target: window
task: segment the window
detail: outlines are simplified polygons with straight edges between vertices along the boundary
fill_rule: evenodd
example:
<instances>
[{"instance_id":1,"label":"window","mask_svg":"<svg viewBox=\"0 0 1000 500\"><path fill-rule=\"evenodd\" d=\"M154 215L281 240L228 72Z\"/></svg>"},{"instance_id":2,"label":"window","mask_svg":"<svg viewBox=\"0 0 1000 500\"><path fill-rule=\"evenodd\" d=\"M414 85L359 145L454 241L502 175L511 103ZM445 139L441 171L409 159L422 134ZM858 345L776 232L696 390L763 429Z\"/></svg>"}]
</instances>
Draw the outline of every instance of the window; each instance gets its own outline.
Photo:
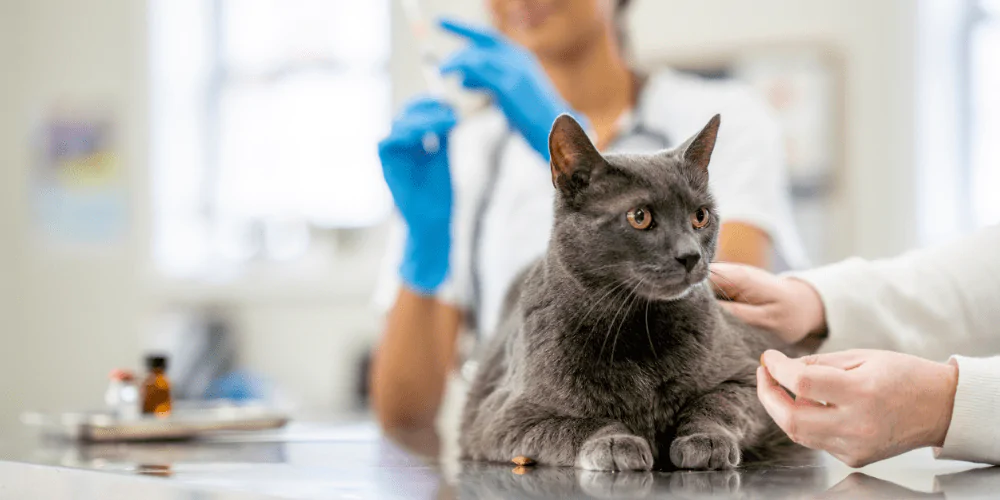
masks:
<instances>
[{"instance_id":1,"label":"window","mask_svg":"<svg viewBox=\"0 0 1000 500\"><path fill-rule=\"evenodd\" d=\"M389 0L155 0L151 3L152 117L152 183L154 200L153 253L157 267L171 275L196 275L236 268L253 259L291 260L306 254L314 229L367 227L387 217L392 202L383 184L375 146L388 127L391 101L388 65L390 46Z\"/></svg>"},{"instance_id":2,"label":"window","mask_svg":"<svg viewBox=\"0 0 1000 500\"><path fill-rule=\"evenodd\" d=\"M996 139L1000 133L1000 98L996 91L1000 82L1000 65L996 62L1000 53L1000 0L975 0L951 1L921 0L918 5L916 104L916 162L919 168L917 207L921 245L932 245L970 231L982 225L1000 221L1000 199L990 192L1000 183L1000 145Z\"/></svg>"},{"instance_id":3,"label":"window","mask_svg":"<svg viewBox=\"0 0 1000 500\"><path fill-rule=\"evenodd\" d=\"M1000 184L1000 90L1000 11L1000 0L977 0L975 4L969 36L969 88L968 115L969 187L975 223L980 226L1000 222L1000 198L995 193Z\"/></svg>"}]
</instances>

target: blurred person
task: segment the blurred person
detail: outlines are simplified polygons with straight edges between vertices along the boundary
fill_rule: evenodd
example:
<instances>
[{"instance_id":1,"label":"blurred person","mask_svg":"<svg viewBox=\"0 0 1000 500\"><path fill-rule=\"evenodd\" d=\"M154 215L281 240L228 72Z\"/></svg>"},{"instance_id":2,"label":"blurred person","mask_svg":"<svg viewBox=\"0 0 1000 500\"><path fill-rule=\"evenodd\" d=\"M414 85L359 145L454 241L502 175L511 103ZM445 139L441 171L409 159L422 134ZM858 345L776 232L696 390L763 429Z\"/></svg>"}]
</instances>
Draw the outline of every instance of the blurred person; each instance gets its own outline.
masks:
<instances>
[{"instance_id":1,"label":"blurred person","mask_svg":"<svg viewBox=\"0 0 1000 500\"><path fill-rule=\"evenodd\" d=\"M371 382L373 408L384 427L432 428L448 378L456 363L456 340L463 327L485 336L495 328L506 289L520 271L545 252L553 215L553 192L549 168L548 133L556 116L569 112L586 122L600 150L608 152L649 152L679 145L675 141L697 132L710 116L720 112L724 120L713 157L711 181L723 221L718 259L769 268L772 255L791 268L803 263L803 252L790 215L779 126L763 102L745 87L729 81L707 80L665 69L646 76L630 67L623 53L625 34L620 27L629 0L489 0L488 7L496 31L447 20L440 23L442 29L469 42L441 65L441 73L457 76L465 88L490 95L494 106L459 123L454 111L445 101L427 96L407 103L379 148L384 174L401 217L392 235L376 297L377 305L388 311L385 330L373 362Z\"/></svg>"},{"instance_id":2,"label":"blurred person","mask_svg":"<svg viewBox=\"0 0 1000 500\"><path fill-rule=\"evenodd\" d=\"M1000 464L1000 355L1000 295L1000 226L992 226L951 244L874 262L854 259L781 278L759 269L729 264L713 264L713 279L728 300L721 304L747 322L773 331L790 344L817 338L823 342L820 354L791 360L775 350L764 353L758 373L758 397L774 420L796 441L808 447L827 451L851 466L858 467L917 448L933 446L939 458ZM947 362L929 361L952 355Z\"/></svg>"}]
</instances>

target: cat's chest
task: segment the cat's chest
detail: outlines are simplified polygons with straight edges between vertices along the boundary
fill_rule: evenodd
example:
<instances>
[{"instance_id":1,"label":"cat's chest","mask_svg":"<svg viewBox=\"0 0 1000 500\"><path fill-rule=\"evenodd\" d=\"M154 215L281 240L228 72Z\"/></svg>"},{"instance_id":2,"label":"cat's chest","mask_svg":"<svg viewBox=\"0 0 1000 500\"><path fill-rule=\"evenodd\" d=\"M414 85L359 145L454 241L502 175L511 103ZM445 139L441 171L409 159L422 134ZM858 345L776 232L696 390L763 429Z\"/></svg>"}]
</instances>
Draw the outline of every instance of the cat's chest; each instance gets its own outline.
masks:
<instances>
[{"instance_id":1,"label":"cat's chest","mask_svg":"<svg viewBox=\"0 0 1000 500\"><path fill-rule=\"evenodd\" d=\"M672 425L676 414L703 388L688 377L672 375L669 367L652 365L640 366L630 361L618 361L577 366L552 378L553 385L548 397L557 394L566 397L561 403L571 408L575 414L633 422L639 426L654 429Z\"/></svg>"},{"instance_id":2,"label":"cat's chest","mask_svg":"<svg viewBox=\"0 0 1000 500\"><path fill-rule=\"evenodd\" d=\"M532 315L524 325L525 350L521 351L528 380L538 384L545 399L573 409L571 413L622 420L636 420L644 427L656 428L671 425L676 414L694 397L709 390L717 380L717 367L713 367L714 349L709 346L714 324L652 308L622 314L611 325L599 321L583 322L575 315L570 321L541 314Z\"/></svg>"}]
</instances>

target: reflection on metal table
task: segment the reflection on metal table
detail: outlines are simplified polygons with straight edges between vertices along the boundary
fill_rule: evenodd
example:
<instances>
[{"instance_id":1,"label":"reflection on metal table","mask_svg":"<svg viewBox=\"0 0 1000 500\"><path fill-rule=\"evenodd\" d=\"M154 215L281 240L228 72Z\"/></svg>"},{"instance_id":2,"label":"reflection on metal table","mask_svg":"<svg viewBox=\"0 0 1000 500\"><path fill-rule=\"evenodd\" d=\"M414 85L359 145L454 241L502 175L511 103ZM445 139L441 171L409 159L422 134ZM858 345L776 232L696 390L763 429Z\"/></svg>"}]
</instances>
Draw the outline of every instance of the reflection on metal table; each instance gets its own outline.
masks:
<instances>
[{"instance_id":1,"label":"reflection on metal table","mask_svg":"<svg viewBox=\"0 0 1000 500\"><path fill-rule=\"evenodd\" d=\"M112 444L82 444L41 439L22 428L0 434L0 498L155 499L244 500L270 498L435 498L659 498L663 497L794 498L988 498L1000 495L1000 469L965 463L933 460L931 450L920 450L854 471L826 455L807 452L781 463L753 464L735 471L701 472L603 473L544 467L521 469L505 464L463 463L453 459L453 452L439 452L433 433L416 433L389 438L382 435L372 422L362 421L332 423L296 423L283 430L250 435L230 434L192 442Z\"/></svg>"}]
</instances>

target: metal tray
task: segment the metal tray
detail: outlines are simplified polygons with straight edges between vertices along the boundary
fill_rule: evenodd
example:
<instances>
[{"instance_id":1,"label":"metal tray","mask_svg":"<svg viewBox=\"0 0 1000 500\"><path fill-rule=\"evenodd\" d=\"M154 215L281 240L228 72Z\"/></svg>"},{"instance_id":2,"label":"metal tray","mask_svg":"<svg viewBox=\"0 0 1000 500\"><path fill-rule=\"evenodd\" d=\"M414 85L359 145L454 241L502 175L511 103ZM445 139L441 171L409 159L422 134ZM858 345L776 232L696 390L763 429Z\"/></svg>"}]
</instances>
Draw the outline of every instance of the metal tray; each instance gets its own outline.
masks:
<instances>
[{"instance_id":1,"label":"metal tray","mask_svg":"<svg viewBox=\"0 0 1000 500\"><path fill-rule=\"evenodd\" d=\"M24 424L40 428L46 434L74 440L94 442L172 440L191 439L222 431L257 431L283 427L289 420L288 415L272 409L257 407L228 406L208 408L177 408L167 417L144 416L136 419L120 419L110 412L76 412L54 413L28 412L22 414L21 419Z\"/></svg>"}]
</instances>

